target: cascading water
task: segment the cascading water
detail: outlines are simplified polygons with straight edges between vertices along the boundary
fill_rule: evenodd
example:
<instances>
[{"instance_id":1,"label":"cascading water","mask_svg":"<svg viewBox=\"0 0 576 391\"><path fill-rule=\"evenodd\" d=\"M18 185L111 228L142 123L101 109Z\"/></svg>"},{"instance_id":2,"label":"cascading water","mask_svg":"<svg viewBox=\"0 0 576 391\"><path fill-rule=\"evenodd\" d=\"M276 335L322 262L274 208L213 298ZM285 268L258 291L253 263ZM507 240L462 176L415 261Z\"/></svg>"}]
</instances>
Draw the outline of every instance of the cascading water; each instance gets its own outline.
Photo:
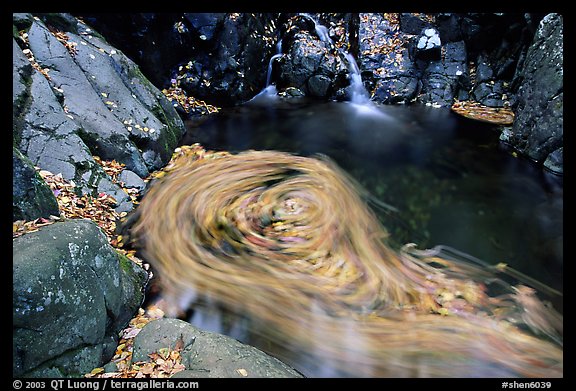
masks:
<instances>
[{"instance_id":1,"label":"cascading water","mask_svg":"<svg viewBox=\"0 0 576 391\"><path fill-rule=\"evenodd\" d=\"M277 96L277 90L275 85L271 83L271 79L274 61L282 56L282 40L280 39L276 46L276 53L270 58L267 70L266 87L251 99L250 102L259 101L264 98L270 98L275 99Z\"/></svg>"},{"instance_id":2,"label":"cascading water","mask_svg":"<svg viewBox=\"0 0 576 391\"><path fill-rule=\"evenodd\" d=\"M269 87L271 83L271 79L273 64L276 59L281 57L282 55L282 40L280 39L277 44L276 47L276 54L273 55L269 61L268 69L267 72L266 87Z\"/></svg>"},{"instance_id":3,"label":"cascading water","mask_svg":"<svg viewBox=\"0 0 576 391\"><path fill-rule=\"evenodd\" d=\"M348 62L349 66L348 66L350 74L350 85L349 89L350 95L350 101L353 103L362 104L366 104L371 102L366 89L363 84L359 68L355 59L350 53L344 53L345 57Z\"/></svg>"},{"instance_id":4,"label":"cascading water","mask_svg":"<svg viewBox=\"0 0 576 391\"><path fill-rule=\"evenodd\" d=\"M350 79L350 84L348 88L348 93L349 101L359 114L384 115L371 100L368 92L363 83L359 67L353 55L338 47L338 52L342 57L347 65ZM274 97L277 95L277 89L271 82L273 65L274 61L282 56L282 41L279 40L276 53L270 59L267 71L266 86L255 98L263 96ZM315 31L321 42L326 42L331 48L335 47L334 43L331 38L327 27L321 24L313 17L306 13L300 13L299 15L306 18L314 23Z\"/></svg>"}]
</instances>

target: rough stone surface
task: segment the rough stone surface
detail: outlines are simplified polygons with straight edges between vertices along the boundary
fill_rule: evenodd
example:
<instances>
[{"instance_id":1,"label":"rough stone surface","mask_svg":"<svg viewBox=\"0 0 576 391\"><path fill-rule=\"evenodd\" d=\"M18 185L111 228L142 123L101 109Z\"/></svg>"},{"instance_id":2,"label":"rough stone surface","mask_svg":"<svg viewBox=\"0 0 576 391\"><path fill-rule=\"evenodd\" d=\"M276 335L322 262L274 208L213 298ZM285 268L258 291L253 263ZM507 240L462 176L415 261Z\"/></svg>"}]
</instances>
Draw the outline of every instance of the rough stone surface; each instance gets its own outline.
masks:
<instances>
[{"instance_id":1,"label":"rough stone surface","mask_svg":"<svg viewBox=\"0 0 576 391\"><path fill-rule=\"evenodd\" d=\"M536 33L532 44L528 50L521 74L522 81L518 93L518 106L510 140L511 144L521 152L540 162L545 162L549 155L563 146L563 19L561 15L555 14L550 14L543 18ZM561 165L558 160L563 154L558 154L550 158L555 160L554 169L558 172L562 172Z\"/></svg>"},{"instance_id":2,"label":"rough stone surface","mask_svg":"<svg viewBox=\"0 0 576 391\"><path fill-rule=\"evenodd\" d=\"M135 188L141 191L146 187L146 183L137 175L133 172L129 170L123 170L118 177L118 181L123 184L124 188Z\"/></svg>"},{"instance_id":3,"label":"rough stone surface","mask_svg":"<svg viewBox=\"0 0 576 391\"><path fill-rule=\"evenodd\" d=\"M290 48L288 53L284 55L277 61L279 65L279 72L277 86L282 89L293 87L302 91L308 96L327 98L333 94L339 86L337 84L337 75L347 73L346 67L339 55L334 53L327 42L321 41L315 32L303 30L292 37L293 41L285 44Z\"/></svg>"},{"instance_id":4,"label":"rough stone surface","mask_svg":"<svg viewBox=\"0 0 576 391\"><path fill-rule=\"evenodd\" d=\"M133 206L127 194L121 190L93 159L91 155L97 155L104 160L117 160L141 177L147 176L149 172L160 168L168 161L184 130L183 122L163 94L142 76L137 66L119 51L105 42L97 33L68 14L41 14L39 20L26 14L14 16L15 29L27 31L29 49L40 66L49 70L49 80L32 68L21 50L27 46L17 35L13 43L13 143L36 165L55 174L62 173L63 179L75 181L77 193L95 195L105 191L117 200L117 211L130 211ZM75 51L70 51L54 34L55 30L66 34L68 46L74 44Z\"/></svg>"},{"instance_id":5,"label":"rough stone surface","mask_svg":"<svg viewBox=\"0 0 576 391\"><path fill-rule=\"evenodd\" d=\"M116 185L112 183L110 178L94 160L90 152L77 133L81 131L80 127L66 114L45 77L38 72L26 73L26 66L20 66L22 60L15 60L13 84L17 87L13 89L22 91L13 105L18 106L14 111L14 143L23 154L28 157L33 164L43 169L56 174L60 173L64 179L75 182L78 193L95 195L99 191L105 191L116 199L118 206L125 210L133 208L128 195ZM22 52L14 42L14 58L24 57Z\"/></svg>"},{"instance_id":6,"label":"rough stone surface","mask_svg":"<svg viewBox=\"0 0 576 391\"><path fill-rule=\"evenodd\" d=\"M299 373L280 361L253 347L243 344L236 340L223 335L201 330L184 321L173 319L164 318L148 323L136 337L134 341L133 354L133 361L148 361L148 355L162 348L173 348L180 337L184 342L181 354L183 358L182 362L186 370L178 373L173 377L208 377L212 378L273 377L303 377ZM247 376L243 376L239 369L245 369Z\"/></svg>"},{"instance_id":7,"label":"rough stone surface","mask_svg":"<svg viewBox=\"0 0 576 391\"><path fill-rule=\"evenodd\" d=\"M141 268L117 253L108 243L106 237L94 223L88 220L68 220L43 227L38 231L13 239L13 376L42 376L46 375L71 376L83 374L102 364L112 356L114 350L112 346L119 331L127 324L141 304L147 273Z\"/></svg>"},{"instance_id":8,"label":"rough stone surface","mask_svg":"<svg viewBox=\"0 0 576 391\"><path fill-rule=\"evenodd\" d=\"M48 218L50 215L59 216L59 208L55 197L50 188L38 174L35 170L32 162L23 155L17 149L13 147L13 195L12 199L13 203L13 220L33 220L40 217Z\"/></svg>"}]
</instances>

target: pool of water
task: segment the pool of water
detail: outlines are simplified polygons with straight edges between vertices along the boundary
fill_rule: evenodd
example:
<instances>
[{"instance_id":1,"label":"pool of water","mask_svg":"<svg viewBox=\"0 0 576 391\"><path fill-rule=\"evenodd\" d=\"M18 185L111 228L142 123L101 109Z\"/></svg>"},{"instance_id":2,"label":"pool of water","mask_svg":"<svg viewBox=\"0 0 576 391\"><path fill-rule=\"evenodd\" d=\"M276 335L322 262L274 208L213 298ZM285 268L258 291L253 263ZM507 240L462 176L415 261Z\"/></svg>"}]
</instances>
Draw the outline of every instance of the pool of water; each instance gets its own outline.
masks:
<instances>
[{"instance_id":1,"label":"pool of water","mask_svg":"<svg viewBox=\"0 0 576 391\"><path fill-rule=\"evenodd\" d=\"M327 155L370 192L368 202L390 234L390 244L394 249L411 242L423 249L440 245L449 246L489 265L504 263L557 291L563 291L563 179L545 171L533 162L517 156L498 140L498 132L493 126L464 118L448 110L419 105L405 106L357 105L345 102L321 102L304 99L283 100L275 96L263 95L241 106L224 110L216 115L187 122L187 132L181 144L199 143L208 149L238 152L252 149L285 151L305 156ZM348 375L331 365L329 357L316 351L324 348L311 346L307 351L262 336L258 328L267 326L252 323L251 318L231 314L209 298L199 298L189 312L189 321L199 327L227 334L277 356L308 376L315 377ZM336 344L362 342L351 322L349 327L343 326L342 337ZM426 376L426 361L409 369L403 376ZM471 376L495 375L494 369L479 365ZM562 313L562 296L545 297ZM362 360L357 357L350 357L350 363ZM499 376L510 376L505 371Z\"/></svg>"},{"instance_id":2,"label":"pool of water","mask_svg":"<svg viewBox=\"0 0 576 391\"><path fill-rule=\"evenodd\" d=\"M237 152L250 149L287 151L306 156L321 154L329 156L356 179L378 200L391 208L371 204L390 233L391 242L397 246L412 242L423 248L439 245L450 246L491 264L503 262L562 292L563 238L563 179L547 172L529 160L518 157L498 140L498 131L491 125L463 118L448 110L419 105L364 107L344 102L313 102L301 99L283 100L273 97L264 97L241 106L224 111L199 123L189 122L184 144L198 142L207 148Z\"/></svg>"}]
</instances>

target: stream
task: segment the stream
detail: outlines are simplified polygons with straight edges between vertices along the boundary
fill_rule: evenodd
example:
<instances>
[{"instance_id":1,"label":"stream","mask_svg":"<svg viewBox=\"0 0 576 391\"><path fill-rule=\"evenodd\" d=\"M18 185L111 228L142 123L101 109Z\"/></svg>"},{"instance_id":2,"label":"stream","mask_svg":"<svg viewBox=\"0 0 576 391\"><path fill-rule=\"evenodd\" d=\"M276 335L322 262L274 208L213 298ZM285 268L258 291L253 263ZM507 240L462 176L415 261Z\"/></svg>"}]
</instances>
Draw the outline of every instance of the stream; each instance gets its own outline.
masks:
<instances>
[{"instance_id":1,"label":"stream","mask_svg":"<svg viewBox=\"0 0 576 391\"><path fill-rule=\"evenodd\" d=\"M415 243L418 248L425 249L440 245L455 249L471 258L488 265L503 263L557 291L563 291L563 182L562 178L544 171L533 162L516 156L498 140L498 133L492 125L463 118L447 109L419 105L403 106L362 105L350 102L329 102L304 99L283 99L268 90L244 105L224 110L216 115L187 123L187 132L181 145L199 143L207 149L228 151L235 153L250 150L277 150L304 156L326 155L354 178L370 195L367 201L389 233L389 245L397 250L405 243ZM313 352L305 352L262 337L248 318L232 316L209 299L202 299L191 306L189 321L199 327L230 335L283 359L306 375L311 377L342 376L327 360L319 361ZM558 311L562 313L562 295L544 299L551 300ZM409 376L419 376L421 372L410 372ZM342 338L355 339L352 334ZM475 375L482 374L480 367Z\"/></svg>"}]
</instances>

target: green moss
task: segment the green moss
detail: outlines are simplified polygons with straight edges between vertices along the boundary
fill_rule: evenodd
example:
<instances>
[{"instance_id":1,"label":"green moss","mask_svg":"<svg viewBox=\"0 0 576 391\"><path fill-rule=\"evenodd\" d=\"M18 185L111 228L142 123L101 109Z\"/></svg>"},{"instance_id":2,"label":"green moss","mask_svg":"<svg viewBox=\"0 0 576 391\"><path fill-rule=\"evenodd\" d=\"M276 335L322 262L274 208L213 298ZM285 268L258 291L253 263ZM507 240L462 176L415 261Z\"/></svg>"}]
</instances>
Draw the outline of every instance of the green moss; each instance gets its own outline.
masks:
<instances>
[{"instance_id":1,"label":"green moss","mask_svg":"<svg viewBox=\"0 0 576 391\"><path fill-rule=\"evenodd\" d=\"M122 270L126 273L133 273L133 269L135 264L128 257L121 253L117 251L119 262L119 264Z\"/></svg>"}]
</instances>

